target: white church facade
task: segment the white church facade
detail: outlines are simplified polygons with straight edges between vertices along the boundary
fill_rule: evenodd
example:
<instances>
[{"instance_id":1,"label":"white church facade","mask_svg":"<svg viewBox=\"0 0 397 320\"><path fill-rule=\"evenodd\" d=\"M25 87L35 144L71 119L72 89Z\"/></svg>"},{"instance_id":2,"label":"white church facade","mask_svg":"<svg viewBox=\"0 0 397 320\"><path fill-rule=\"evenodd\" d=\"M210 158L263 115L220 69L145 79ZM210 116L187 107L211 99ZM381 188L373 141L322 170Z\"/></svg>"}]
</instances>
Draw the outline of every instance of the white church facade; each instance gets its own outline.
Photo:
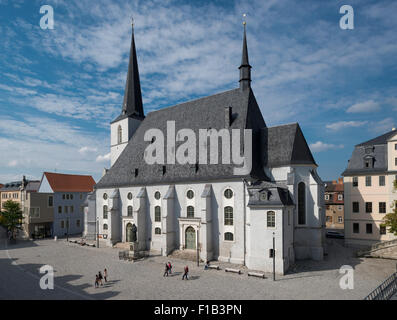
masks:
<instances>
[{"instance_id":1,"label":"white church facade","mask_svg":"<svg viewBox=\"0 0 397 320\"><path fill-rule=\"evenodd\" d=\"M249 64L246 33L244 28L243 52L240 70L240 84L239 88L166 108L144 115L135 45L133 33L124 101L121 115L111 123L111 167L97 184L87 211L94 210L99 227L98 233L106 235L105 240L110 247L120 242L133 243L138 250L160 253L165 256L177 250L199 254L201 261L218 260L245 265L252 270L273 271L272 247L275 238L275 250L276 272L283 275L296 259L307 259L322 260L325 252L325 233L324 186L317 173L317 166L301 130L297 123L267 128L251 87L251 68ZM145 133L154 128L167 133L167 123L174 122L176 133L186 127L197 133L200 129L217 130L252 130L252 169L245 174L234 175L234 164L204 164L200 162L183 164L148 164L144 157L148 146L156 141L145 141ZM172 151L183 143L184 139L177 139ZM240 141L242 151L245 143Z\"/></svg>"}]
</instances>

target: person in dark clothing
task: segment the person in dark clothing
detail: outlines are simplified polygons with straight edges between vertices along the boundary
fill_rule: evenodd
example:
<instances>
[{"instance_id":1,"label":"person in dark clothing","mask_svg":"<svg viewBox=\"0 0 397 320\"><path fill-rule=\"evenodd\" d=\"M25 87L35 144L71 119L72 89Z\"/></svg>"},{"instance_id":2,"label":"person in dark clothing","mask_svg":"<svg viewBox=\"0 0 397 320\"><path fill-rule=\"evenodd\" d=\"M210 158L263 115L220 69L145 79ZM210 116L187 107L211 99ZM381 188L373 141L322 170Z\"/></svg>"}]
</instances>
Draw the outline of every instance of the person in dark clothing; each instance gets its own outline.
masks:
<instances>
[{"instance_id":1,"label":"person in dark clothing","mask_svg":"<svg viewBox=\"0 0 397 320\"><path fill-rule=\"evenodd\" d=\"M186 280L188 280L188 274L189 270L188 266L185 266L184 271L184 273L182 279L183 281L186 277Z\"/></svg>"},{"instance_id":2,"label":"person in dark clothing","mask_svg":"<svg viewBox=\"0 0 397 320\"><path fill-rule=\"evenodd\" d=\"M96 289L99 285L99 279L98 275L96 275L95 283L95 287Z\"/></svg>"},{"instance_id":3,"label":"person in dark clothing","mask_svg":"<svg viewBox=\"0 0 397 320\"><path fill-rule=\"evenodd\" d=\"M167 276L168 277L169 270L169 266L167 262L165 265L165 271L163 275L163 277Z\"/></svg>"},{"instance_id":4,"label":"person in dark clothing","mask_svg":"<svg viewBox=\"0 0 397 320\"><path fill-rule=\"evenodd\" d=\"M103 277L101 272L99 271L98 275L99 281L101 284L101 286L103 286L103 282L102 281Z\"/></svg>"},{"instance_id":5,"label":"person in dark clothing","mask_svg":"<svg viewBox=\"0 0 397 320\"><path fill-rule=\"evenodd\" d=\"M106 267L104 270L104 276L103 274L104 278L106 284L107 281L108 273Z\"/></svg>"}]
</instances>

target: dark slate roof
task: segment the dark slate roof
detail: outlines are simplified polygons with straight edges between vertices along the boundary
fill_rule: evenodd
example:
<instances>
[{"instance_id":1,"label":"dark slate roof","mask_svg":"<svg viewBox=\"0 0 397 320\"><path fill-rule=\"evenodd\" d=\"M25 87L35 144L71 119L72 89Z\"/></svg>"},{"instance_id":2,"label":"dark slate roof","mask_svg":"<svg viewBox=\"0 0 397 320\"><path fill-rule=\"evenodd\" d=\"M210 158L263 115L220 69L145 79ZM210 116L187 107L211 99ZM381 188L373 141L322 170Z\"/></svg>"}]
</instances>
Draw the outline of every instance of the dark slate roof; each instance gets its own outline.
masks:
<instances>
[{"instance_id":1,"label":"dark slate roof","mask_svg":"<svg viewBox=\"0 0 397 320\"><path fill-rule=\"evenodd\" d=\"M1 191L17 191L21 190L23 181L16 181L14 182L10 182L5 184L0 190ZM28 192L33 191L37 191L40 183L40 181L36 180L24 180L24 186L23 186Z\"/></svg>"},{"instance_id":2,"label":"dark slate roof","mask_svg":"<svg viewBox=\"0 0 397 320\"><path fill-rule=\"evenodd\" d=\"M397 132L396 130L392 130L392 131L386 133L382 135L370 140L357 145L358 146L370 146L387 144L387 141L395 135L397 134Z\"/></svg>"},{"instance_id":3,"label":"dark slate roof","mask_svg":"<svg viewBox=\"0 0 397 320\"><path fill-rule=\"evenodd\" d=\"M289 124L267 128L267 147L268 149L266 163L267 161L267 167L276 167L296 164L317 165L312 154L300 127L298 123Z\"/></svg>"},{"instance_id":4,"label":"dark slate roof","mask_svg":"<svg viewBox=\"0 0 397 320\"><path fill-rule=\"evenodd\" d=\"M293 206L294 204L293 198L289 191L287 187L281 187L274 183L264 182L258 181L248 186L249 198L248 206L253 207L263 207L282 206L286 205L289 206ZM260 196L264 194L265 195L265 199Z\"/></svg>"},{"instance_id":5,"label":"dark slate roof","mask_svg":"<svg viewBox=\"0 0 397 320\"><path fill-rule=\"evenodd\" d=\"M192 129L199 137L198 130L211 128L218 130L225 128L225 107L232 107L232 122L229 129L253 129L253 168L251 174L242 178L253 178L263 180L268 180L263 169L264 148L256 148L261 143L261 130L266 126L253 93L251 89L244 90L235 89L207 97L195 100L149 113L143 121L122 153L115 163L97 184L96 188L114 187L138 185L163 184L198 181L209 181L240 178L233 174L234 164L226 165L222 164L212 165L198 165L198 171L195 165L182 165L178 164L172 165L166 165L166 171L163 175L163 165L148 165L144 159L144 151L151 142L144 142L144 135L147 130L156 128L166 133L167 121L175 121L176 132L183 128ZM177 142L176 149L183 143ZM138 175L135 177L135 169L138 169ZM197 159L198 157L198 143L197 145Z\"/></svg>"},{"instance_id":6,"label":"dark slate roof","mask_svg":"<svg viewBox=\"0 0 397 320\"><path fill-rule=\"evenodd\" d=\"M385 173L388 169L388 162L387 141L395 135L397 134L397 131L390 131L390 132L375 138L363 143L356 145L354 149L351 157L349 161L346 170L341 174L344 176L356 175L373 174ZM367 157L374 159L374 164L373 168L365 168L364 158Z\"/></svg>"}]
</instances>

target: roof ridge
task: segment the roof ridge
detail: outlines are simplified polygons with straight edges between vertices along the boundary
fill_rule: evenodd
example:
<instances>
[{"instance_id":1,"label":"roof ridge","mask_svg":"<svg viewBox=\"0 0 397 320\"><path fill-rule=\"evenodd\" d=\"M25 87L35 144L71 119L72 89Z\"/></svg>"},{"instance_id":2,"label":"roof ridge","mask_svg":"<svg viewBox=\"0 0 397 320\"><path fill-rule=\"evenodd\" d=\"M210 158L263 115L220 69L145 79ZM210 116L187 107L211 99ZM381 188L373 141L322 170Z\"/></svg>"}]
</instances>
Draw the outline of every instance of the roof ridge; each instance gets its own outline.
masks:
<instances>
[{"instance_id":1,"label":"roof ridge","mask_svg":"<svg viewBox=\"0 0 397 320\"><path fill-rule=\"evenodd\" d=\"M213 94L208 96L197 98L195 99L182 102L175 105L164 107L158 110L155 110L148 113L147 115L165 110L169 110L172 108L180 107L181 105L189 103L196 102L200 100L202 100L224 94L234 91L238 91L241 89L237 88L234 88L236 89L231 89Z\"/></svg>"},{"instance_id":2,"label":"roof ridge","mask_svg":"<svg viewBox=\"0 0 397 320\"><path fill-rule=\"evenodd\" d=\"M299 123L297 122L293 122L291 123L279 125L268 127L268 129L280 127L285 126L299 125Z\"/></svg>"},{"instance_id":3,"label":"roof ridge","mask_svg":"<svg viewBox=\"0 0 397 320\"><path fill-rule=\"evenodd\" d=\"M384 138L389 139L385 137L388 137L390 135L392 135L392 133L397 134L397 130L391 130L387 132L374 138L368 140L364 142L360 143L354 146L357 146L355 147L363 146L373 141L374 143L374 145L383 145L387 143L387 142L382 143L377 141L379 139L384 137Z\"/></svg>"}]
</instances>

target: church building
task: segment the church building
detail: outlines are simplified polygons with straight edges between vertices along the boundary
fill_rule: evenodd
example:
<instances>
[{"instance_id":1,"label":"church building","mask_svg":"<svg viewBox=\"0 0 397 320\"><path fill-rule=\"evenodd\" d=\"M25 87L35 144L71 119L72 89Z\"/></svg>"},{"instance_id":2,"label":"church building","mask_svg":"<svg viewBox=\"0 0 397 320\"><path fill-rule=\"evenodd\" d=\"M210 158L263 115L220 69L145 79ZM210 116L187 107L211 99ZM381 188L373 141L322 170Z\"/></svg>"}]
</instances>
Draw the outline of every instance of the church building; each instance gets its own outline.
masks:
<instances>
[{"instance_id":1,"label":"church building","mask_svg":"<svg viewBox=\"0 0 397 320\"><path fill-rule=\"evenodd\" d=\"M268 127L257 103L251 84L251 67L248 57L246 30L244 23L243 49L238 88L144 114L134 35L133 30L128 71L124 99L120 114L111 124L111 167L96 185L94 194L89 198L96 202L87 207L94 208L99 226L99 232L110 247L120 243L134 243L136 250L163 254L198 255L202 261L213 260L225 261L246 266L251 269L269 272L273 271L273 238L275 245L276 272L283 275L296 259L322 260L325 252L325 235L324 185L317 173L317 165L298 123ZM205 129L211 132L229 132L249 130L252 136L252 164L247 173L243 170L236 174L235 164L227 161L184 163L171 162L149 164L146 159L149 145L160 142L155 139L148 141L145 136L150 129L158 129L169 139L173 140L174 145L164 142L164 153L167 157L185 142L184 129L191 129L198 138L200 130ZM174 123L176 136L168 136L170 123ZM247 146L244 138L238 144L242 153ZM208 135L204 143L205 147L215 142ZM215 155L206 153L204 161Z\"/></svg>"}]
</instances>

